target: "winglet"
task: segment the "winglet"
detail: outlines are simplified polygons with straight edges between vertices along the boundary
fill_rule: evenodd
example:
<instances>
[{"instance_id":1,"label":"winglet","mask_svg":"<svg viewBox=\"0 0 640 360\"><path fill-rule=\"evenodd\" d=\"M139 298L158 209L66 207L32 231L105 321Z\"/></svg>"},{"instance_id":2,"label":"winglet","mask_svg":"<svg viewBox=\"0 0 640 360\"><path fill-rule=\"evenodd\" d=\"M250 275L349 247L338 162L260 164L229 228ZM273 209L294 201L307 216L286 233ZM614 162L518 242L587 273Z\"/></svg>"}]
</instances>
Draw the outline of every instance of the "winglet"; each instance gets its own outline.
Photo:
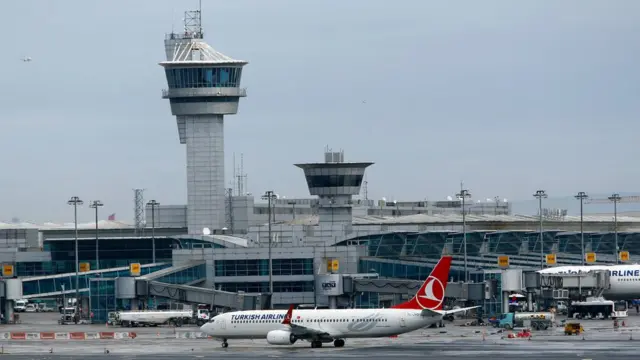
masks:
<instances>
[{"instance_id":1,"label":"winglet","mask_svg":"<svg viewBox=\"0 0 640 360\"><path fill-rule=\"evenodd\" d=\"M290 325L291 323L292 317L292 313L295 305L291 304L287 312L283 321L282 322L283 325Z\"/></svg>"}]
</instances>

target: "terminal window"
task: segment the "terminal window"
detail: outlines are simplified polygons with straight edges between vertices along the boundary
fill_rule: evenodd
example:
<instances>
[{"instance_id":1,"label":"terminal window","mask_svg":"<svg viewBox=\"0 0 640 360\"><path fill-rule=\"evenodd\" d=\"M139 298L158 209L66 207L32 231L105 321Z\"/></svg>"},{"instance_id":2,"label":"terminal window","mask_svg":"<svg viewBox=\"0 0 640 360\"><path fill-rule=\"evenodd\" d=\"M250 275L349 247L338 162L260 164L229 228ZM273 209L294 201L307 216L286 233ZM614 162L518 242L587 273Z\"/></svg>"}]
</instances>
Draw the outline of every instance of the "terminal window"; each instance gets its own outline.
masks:
<instances>
[{"instance_id":1,"label":"terminal window","mask_svg":"<svg viewBox=\"0 0 640 360\"><path fill-rule=\"evenodd\" d=\"M268 259L248 259L246 260L221 260L215 261L215 276L268 276ZM280 275L313 275L313 259L272 259L272 274L277 276Z\"/></svg>"}]
</instances>

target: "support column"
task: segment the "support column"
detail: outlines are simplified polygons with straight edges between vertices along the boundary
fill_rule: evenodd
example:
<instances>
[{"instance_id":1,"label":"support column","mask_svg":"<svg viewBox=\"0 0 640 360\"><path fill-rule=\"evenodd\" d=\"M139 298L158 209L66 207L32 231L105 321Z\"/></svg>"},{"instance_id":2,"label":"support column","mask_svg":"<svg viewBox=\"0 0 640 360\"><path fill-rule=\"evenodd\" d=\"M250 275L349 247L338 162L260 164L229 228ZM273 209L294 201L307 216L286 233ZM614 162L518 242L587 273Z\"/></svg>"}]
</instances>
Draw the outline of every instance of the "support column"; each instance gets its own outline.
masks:
<instances>
[{"instance_id":1,"label":"support column","mask_svg":"<svg viewBox=\"0 0 640 360\"><path fill-rule=\"evenodd\" d=\"M509 312L509 293L504 291L502 291L502 313L506 313Z\"/></svg>"},{"instance_id":2,"label":"support column","mask_svg":"<svg viewBox=\"0 0 640 360\"><path fill-rule=\"evenodd\" d=\"M9 322L10 321L13 319L14 311L14 301L12 300L7 300L9 299L5 300L5 312L4 310L5 321Z\"/></svg>"},{"instance_id":3,"label":"support column","mask_svg":"<svg viewBox=\"0 0 640 360\"><path fill-rule=\"evenodd\" d=\"M335 296L330 296L328 297L329 301L329 305L330 309L337 309L337 297Z\"/></svg>"}]
</instances>

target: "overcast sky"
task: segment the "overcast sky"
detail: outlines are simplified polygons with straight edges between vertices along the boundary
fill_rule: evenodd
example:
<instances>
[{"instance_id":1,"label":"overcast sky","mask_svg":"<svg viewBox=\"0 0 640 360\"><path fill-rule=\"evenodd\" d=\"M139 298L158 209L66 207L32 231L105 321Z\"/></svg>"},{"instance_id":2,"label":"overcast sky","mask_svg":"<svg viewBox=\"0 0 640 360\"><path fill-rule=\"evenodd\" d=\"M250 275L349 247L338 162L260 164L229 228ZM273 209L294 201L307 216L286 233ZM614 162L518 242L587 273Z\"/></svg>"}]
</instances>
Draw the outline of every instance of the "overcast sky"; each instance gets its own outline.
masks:
<instances>
[{"instance_id":1,"label":"overcast sky","mask_svg":"<svg viewBox=\"0 0 640 360\"><path fill-rule=\"evenodd\" d=\"M403 200L444 199L459 189L461 179L477 199L498 196L512 200L529 199L536 189L545 188L552 196L567 196L579 191L598 193L635 191L640 173L638 137L640 28L640 1L540 0L525 1L329 0L203 0L205 39L216 49L232 57L249 61L241 79L250 96L241 100L239 114L225 118L226 178L231 182L233 153L243 153L249 191L257 195L269 189L288 197L309 197L303 174L292 163L322 161L325 146L344 150L346 160L376 162L367 171L369 197ZM111 213L127 221L133 217L133 188L146 188L145 197L166 204L186 203L185 145L179 144L175 120L160 92L167 84L159 62L164 60L163 33L181 29L183 11L196 8L197 1L156 0L62 1L22 0L1 2L0 18L3 47L0 63L0 150L4 153L0 175L0 221L17 217L26 221L72 221L72 211L65 203L70 196L105 202L104 217ZM88 208L80 210L80 221L90 221L93 215ZM21 62L23 56L32 56L33 62Z\"/></svg>"}]
</instances>

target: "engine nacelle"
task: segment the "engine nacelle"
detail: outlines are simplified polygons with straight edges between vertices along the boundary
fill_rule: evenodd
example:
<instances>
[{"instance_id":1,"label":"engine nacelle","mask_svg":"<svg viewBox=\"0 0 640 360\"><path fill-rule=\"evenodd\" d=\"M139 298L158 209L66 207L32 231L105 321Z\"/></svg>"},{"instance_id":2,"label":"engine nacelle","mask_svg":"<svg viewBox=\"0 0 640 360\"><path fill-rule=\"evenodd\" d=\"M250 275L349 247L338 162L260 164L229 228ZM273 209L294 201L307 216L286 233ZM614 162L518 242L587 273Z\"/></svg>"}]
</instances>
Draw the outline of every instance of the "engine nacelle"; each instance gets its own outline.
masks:
<instances>
[{"instance_id":1,"label":"engine nacelle","mask_svg":"<svg viewBox=\"0 0 640 360\"><path fill-rule=\"evenodd\" d=\"M290 331L282 330L273 330L267 333L267 342L272 345L291 345L295 343L297 339L295 337Z\"/></svg>"}]
</instances>

